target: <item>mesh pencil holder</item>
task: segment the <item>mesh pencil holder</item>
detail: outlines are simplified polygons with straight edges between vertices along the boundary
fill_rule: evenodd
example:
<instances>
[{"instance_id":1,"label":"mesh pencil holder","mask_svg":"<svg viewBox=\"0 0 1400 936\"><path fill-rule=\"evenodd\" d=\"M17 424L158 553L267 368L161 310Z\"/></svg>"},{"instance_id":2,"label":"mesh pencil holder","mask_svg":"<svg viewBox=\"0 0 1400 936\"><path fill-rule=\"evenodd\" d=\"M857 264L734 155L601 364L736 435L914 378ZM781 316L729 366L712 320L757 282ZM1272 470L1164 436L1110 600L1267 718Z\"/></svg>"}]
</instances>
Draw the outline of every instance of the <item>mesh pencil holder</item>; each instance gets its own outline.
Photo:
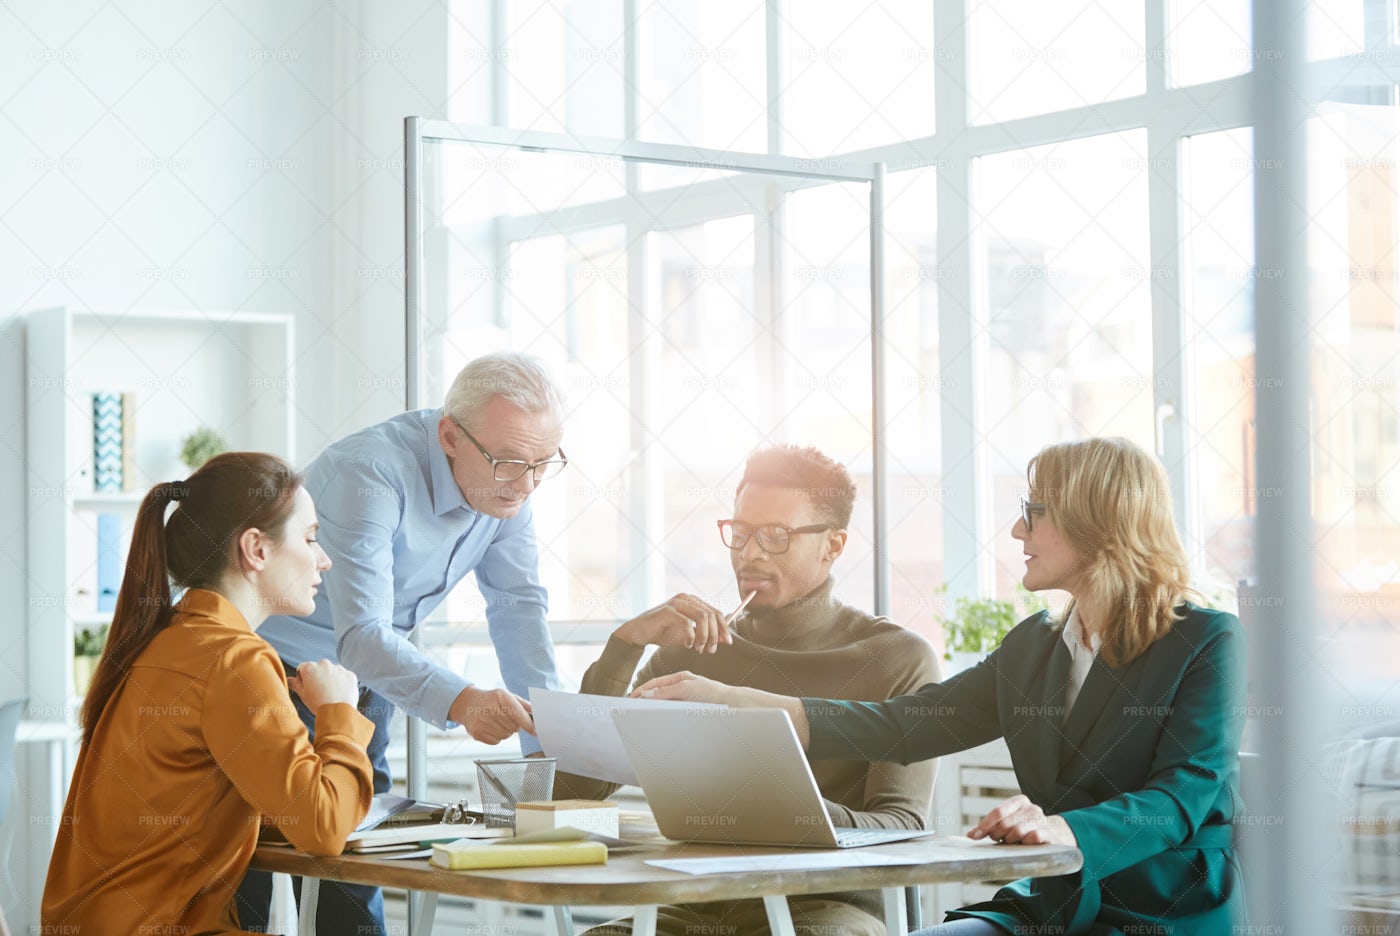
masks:
<instances>
[{"instance_id":1,"label":"mesh pencil holder","mask_svg":"<svg viewBox=\"0 0 1400 936\"><path fill-rule=\"evenodd\" d=\"M548 757L477 760L478 786L483 802L483 815L488 826L514 827L515 821L515 804L520 801L547 800L552 796L556 759Z\"/></svg>"}]
</instances>

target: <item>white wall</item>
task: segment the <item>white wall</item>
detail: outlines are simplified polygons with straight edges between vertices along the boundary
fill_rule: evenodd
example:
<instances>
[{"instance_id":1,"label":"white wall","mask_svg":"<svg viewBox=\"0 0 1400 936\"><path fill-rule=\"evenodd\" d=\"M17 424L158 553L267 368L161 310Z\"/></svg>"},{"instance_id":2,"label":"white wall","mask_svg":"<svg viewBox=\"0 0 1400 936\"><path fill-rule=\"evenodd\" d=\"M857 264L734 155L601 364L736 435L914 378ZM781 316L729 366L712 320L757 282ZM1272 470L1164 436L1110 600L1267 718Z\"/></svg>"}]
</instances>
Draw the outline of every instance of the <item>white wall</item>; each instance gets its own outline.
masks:
<instances>
[{"instance_id":1,"label":"white wall","mask_svg":"<svg viewBox=\"0 0 1400 936\"><path fill-rule=\"evenodd\" d=\"M0 7L0 687L0 698L26 691L24 310L59 305L112 309L225 309L294 312L298 317L298 458L304 462L329 440L403 408L401 121L407 115L445 116L447 10L437 3L242 2L212 5L126 0L114 4L21 0ZM0 903L16 933L37 922L51 820L44 816L41 757L21 753L20 785L0 841L14 840L8 875L0 874Z\"/></svg>"},{"instance_id":2,"label":"white wall","mask_svg":"<svg viewBox=\"0 0 1400 936\"><path fill-rule=\"evenodd\" d=\"M320 427L328 440L404 409L403 196L403 118L412 115L439 118L447 117L448 80L447 39L451 18L447 5L429 0L382 3L365 0L356 4L354 14L336 19L334 43L337 50L335 85L343 94L333 141L337 196L332 218L333 284L332 342L337 359L335 424Z\"/></svg>"}]
</instances>

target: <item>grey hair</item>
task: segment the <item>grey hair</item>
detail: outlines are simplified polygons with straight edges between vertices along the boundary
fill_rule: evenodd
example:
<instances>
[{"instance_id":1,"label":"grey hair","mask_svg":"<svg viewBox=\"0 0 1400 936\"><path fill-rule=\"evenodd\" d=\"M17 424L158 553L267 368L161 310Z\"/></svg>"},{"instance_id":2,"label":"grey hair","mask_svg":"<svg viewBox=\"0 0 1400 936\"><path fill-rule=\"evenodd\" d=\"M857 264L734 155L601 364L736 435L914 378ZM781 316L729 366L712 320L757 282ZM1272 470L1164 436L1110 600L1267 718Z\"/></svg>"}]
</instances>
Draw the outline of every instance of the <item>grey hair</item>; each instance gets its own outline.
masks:
<instances>
[{"instance_id":1,"label":"grey hair","mask_svg":"<svg viewBox=\"0 0 1400 936\"><path fill-rule=\"evenodd\" d=\"M475 425L474 419L494 398L500 397L525 413L549 412L562 420L564 405L563 394L539 358L521 352L500 351L484 355L469 362L454 379L445 399L444 410L449 417L465 425Z\"/></svg>"}]
</instances>

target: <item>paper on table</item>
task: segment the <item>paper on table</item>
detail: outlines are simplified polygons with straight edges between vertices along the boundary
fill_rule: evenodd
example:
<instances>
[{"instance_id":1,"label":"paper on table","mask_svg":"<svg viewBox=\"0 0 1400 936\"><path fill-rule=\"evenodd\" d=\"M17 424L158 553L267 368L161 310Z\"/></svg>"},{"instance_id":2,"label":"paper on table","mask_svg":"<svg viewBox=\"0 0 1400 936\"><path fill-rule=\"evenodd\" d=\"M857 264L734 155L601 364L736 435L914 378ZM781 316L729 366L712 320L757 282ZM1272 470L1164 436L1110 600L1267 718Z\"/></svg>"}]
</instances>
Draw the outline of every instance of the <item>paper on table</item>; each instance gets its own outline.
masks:
<instances>
[{"instance_id":1,"label":"paper on table","mask_svg":"<svg viewBox=\"0 0 1400 936\"><path fill-rule=\"evenodd\" d=\"M634 785L638 782L612 719L612 712L626 709L663 707L692 709L724 709L723 705L560 692L541 688L530 688L530 699L537 736L545 753L556 758L556 769L608 782Z\"/></svg>"},{"instance_id":2,"label":"paper on table","mask_svg":"<svg viewBox=\"0 0 1400 936\"><path fill-rule=\"evenodd\" d=\"M704 858L646 860L648 865L693 875L776 870L808 870L815 869L918 864L927 862L927 856L883 853L866 848L826 852L816 852L808 854L771 854L747 856L727 856Z\"/></svg>"}]
</instances>

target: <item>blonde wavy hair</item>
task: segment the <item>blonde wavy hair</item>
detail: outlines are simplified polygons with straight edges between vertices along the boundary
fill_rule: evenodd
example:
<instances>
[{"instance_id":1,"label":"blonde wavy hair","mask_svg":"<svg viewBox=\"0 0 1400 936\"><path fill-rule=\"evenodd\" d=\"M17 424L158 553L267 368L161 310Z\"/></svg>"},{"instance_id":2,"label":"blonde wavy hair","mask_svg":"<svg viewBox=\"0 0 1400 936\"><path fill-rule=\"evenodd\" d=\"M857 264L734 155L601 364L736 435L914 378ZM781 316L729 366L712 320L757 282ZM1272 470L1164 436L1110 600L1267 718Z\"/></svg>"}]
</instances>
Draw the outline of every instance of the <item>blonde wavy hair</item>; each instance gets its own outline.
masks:
<instances>
[{"instance_id":1,"label":"blonde wavy hair","mask_svg":"<svg viewBox=\"0 0 1400 936\"><path fill-rule=\"evenodd\" d=\"M1085 560L1085 570L1074 600L1063 612L1065 619L1076 602L1093 608L1104 620L1091 622L1101 631L1103 661L1116 668L1133 660L1164 634L1181 615L1176 609L1194 593L1189 587L1189 564L1173 520L1169 481L1162 463L1125 438L1093 438L1048 446L1030 461L1027 471L1031 500L1046 505L1049 520Z\"/></svg>"}]
</instances>

